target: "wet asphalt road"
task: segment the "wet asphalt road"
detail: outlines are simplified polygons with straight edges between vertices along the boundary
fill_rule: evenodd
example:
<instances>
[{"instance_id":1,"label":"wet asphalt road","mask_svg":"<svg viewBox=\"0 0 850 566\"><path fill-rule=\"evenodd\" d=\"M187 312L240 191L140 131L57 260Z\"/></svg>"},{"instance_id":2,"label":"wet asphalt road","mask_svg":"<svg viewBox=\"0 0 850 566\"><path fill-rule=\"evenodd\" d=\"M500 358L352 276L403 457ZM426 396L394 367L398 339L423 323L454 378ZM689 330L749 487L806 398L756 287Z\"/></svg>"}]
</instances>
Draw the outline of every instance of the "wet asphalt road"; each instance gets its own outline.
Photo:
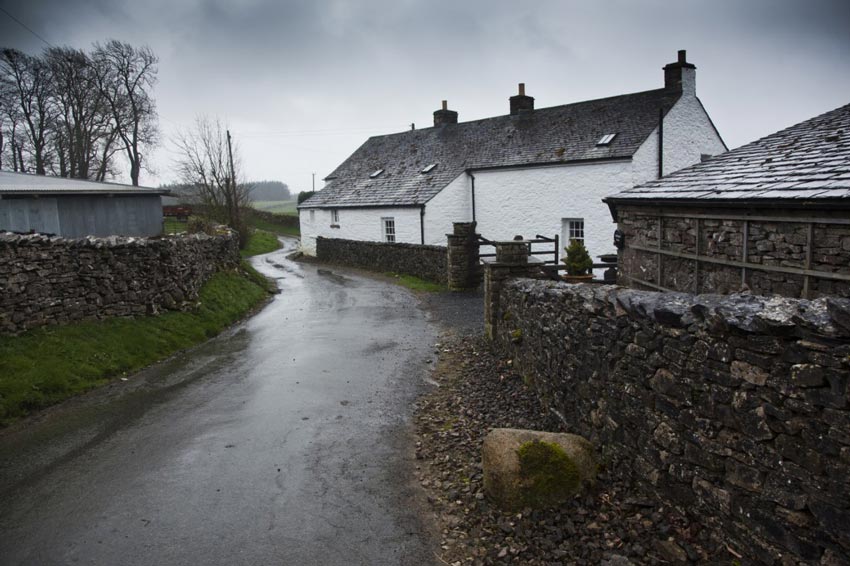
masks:
<instances>
[{"instance_id":1,"label":"wet asphalt road","mask_svg":"<svg viewBox=\"0 0 850 566\"><path fill-rule=\"evenodd\" d=\"M408 292L390 284L321 266L296 264L284 258L294 242L288 240L287 249L254 259L259 270L279 280L281 292L260 314L189 353L62 406L0 435L0 564L209 565L365 565L432 564L432 543L420 518L418 492L412 481L413 454L409 423L414 398L422 389L437 338L433 326Z\"/></svg>"}]
</instances>

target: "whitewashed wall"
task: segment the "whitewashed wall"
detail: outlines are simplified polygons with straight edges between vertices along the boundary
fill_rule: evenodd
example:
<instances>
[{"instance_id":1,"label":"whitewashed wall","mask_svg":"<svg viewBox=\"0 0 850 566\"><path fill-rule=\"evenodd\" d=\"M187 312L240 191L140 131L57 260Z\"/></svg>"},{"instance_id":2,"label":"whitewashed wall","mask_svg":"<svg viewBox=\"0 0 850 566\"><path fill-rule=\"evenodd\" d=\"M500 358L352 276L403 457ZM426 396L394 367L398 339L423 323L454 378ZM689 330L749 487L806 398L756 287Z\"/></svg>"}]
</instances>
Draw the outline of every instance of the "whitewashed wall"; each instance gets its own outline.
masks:
<instances>
[{"instance_id":1,"label":"whitewashed wall","mask_svg":"<svg viewBox=\"0 0 850 566\"><path fill-rule=\"evenodd\" d=\"M664 118L663 133L663 174L667 175L692 164L700 162L702 154L717 155L727 150L699 100L686 92ZM656 128L635 154L633 158L635 165L634 185L640 184L657 178L658 166L658 129Z\"/></svg>"},{"instance_id":2,"label":"whitewashed wall","mask_svg":"<svg viewBox=\"0 0 850 566\"><path fill-rule=\"evenodd\" d=\"M455 179L426 204L425 217L425 243L432 245L446 245L446 234L453 233L453 222L468 222L472 220L471 203L471 180L467 174L463 173Z\"/></svg>"},{"instance_id":3,"label":"whitewashed wall","mask_svg":"<svg viewBox=\"0 0 850 566\"><path fill-rule=\"evenodd\" d=\"M395 219L396 242L411 243L421 243L420 222L420 208L394 208L354 209L338 208L339 216L338 228L331 228L331 209L315 209L314 220L310 219L310 209L300 209L299 214L301 229L301 251L308 255L316 255L316 237L338 238L356 240L383 241L383 217L391 217Z\"/></svg>"},{"instance_id":4,"label":"whitewashed wall","mask_svg":"<svg viewBox=\"0 0 850 566\"><path fill-rule=\"evenodd\" d=\"M478 223L478 232L488 239L511 240L516 234L530 239L538 234L549 237L557 235L561 238L562 219L583 218L585 223L585 245L595 262L597 255L615 252L612 242L615 227L607 206L601 201L605 196L632 187L632 165L629 160L612 162L476 172L476 219Z\"/></svg>"}]
</instances>

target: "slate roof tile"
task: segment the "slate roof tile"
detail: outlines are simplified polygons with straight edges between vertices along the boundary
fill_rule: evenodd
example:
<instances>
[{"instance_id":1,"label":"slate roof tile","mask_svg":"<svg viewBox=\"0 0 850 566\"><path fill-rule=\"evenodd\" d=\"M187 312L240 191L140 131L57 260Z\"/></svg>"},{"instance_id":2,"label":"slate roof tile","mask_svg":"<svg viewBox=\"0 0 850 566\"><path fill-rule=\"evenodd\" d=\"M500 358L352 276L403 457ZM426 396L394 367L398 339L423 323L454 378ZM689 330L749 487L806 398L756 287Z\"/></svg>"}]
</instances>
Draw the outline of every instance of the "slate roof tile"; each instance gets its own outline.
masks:
<instances>
[{"instance_id":1,"label":"slate roof tile","mask_svg":"<svg viewBox=\"0 0 850 566\"><path fill-rule=\"evenodd\" d=\"M661 179L652 181L608 197L606 201L614 203L625 200L644 199L664 200L668 199L685 200L792 199L797 200L850 199L850 104L849 104L765 137L756 141L681 170ZM688 189L692 196L684 196Z\"/></svg>"}]
</instances>

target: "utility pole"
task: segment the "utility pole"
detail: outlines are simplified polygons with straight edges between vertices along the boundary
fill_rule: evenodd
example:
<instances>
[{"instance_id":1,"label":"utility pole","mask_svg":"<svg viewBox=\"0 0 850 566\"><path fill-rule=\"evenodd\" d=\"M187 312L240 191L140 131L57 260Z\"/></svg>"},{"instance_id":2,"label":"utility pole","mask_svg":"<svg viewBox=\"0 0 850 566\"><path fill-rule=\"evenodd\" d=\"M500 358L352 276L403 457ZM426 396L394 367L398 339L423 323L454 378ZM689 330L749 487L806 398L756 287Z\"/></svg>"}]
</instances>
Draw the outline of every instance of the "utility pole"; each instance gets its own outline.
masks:
<instances>
[{"instance_id":1,"label":"utility pole","mask_svg":"<svg viewBox=\"0 0 850 566\"><path fill-rule=\"evenodd\" d=\"M315 192L315 177L316 173L314 171L312 174L312 191Z\"/></svg>"},{"instance_id":2,"label":"utility pole","mask_svg":"<svg viewBox=\"0 0 850 566\"><path fill-rule=\"evenodd\" d=\"M230 169L230 185L227 198L230 210L229 210L231 219L236 221L236 224L240 224L240 220L238 216L238 210L236 180L235 168L234 168L232 152L231 135L229 129L226 131L228 152ZM233 228L239 229L238 225Z\"/></svg>"}]
</instances>

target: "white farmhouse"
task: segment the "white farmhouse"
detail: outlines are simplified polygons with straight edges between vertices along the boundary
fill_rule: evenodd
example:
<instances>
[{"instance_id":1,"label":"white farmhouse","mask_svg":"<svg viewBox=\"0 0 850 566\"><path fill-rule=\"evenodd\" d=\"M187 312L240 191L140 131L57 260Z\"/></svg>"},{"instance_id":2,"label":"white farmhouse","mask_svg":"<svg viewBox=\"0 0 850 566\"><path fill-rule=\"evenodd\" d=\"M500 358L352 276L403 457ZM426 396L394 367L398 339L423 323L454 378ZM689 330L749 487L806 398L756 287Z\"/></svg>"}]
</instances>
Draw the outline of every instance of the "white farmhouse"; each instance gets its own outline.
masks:
<instances>
[{"instance_id":1,"label":"white farmhouse","mask_svg":"<svg viewBox=\"0 0 850 566\"><path fill-rule=\"evenodd\" d=\"M299 206L303 252L314 256L317 237L444 245L453 222L477 221L479 233L490 240L508 240L519 234L527 237L560 235L562 242L581 237L592 255L614 252L612 236L615 227L602 198L677 170L727 149L695 92L695 66L686 61L685 51L678 51L678 61L664 66L665 88L536 110L522 83L517 95L510 97L510 114L458 124L458 114L445 106L434 113L434 127L370 138L326 178L326 187Z\"/></svg>"}]
</instances>

